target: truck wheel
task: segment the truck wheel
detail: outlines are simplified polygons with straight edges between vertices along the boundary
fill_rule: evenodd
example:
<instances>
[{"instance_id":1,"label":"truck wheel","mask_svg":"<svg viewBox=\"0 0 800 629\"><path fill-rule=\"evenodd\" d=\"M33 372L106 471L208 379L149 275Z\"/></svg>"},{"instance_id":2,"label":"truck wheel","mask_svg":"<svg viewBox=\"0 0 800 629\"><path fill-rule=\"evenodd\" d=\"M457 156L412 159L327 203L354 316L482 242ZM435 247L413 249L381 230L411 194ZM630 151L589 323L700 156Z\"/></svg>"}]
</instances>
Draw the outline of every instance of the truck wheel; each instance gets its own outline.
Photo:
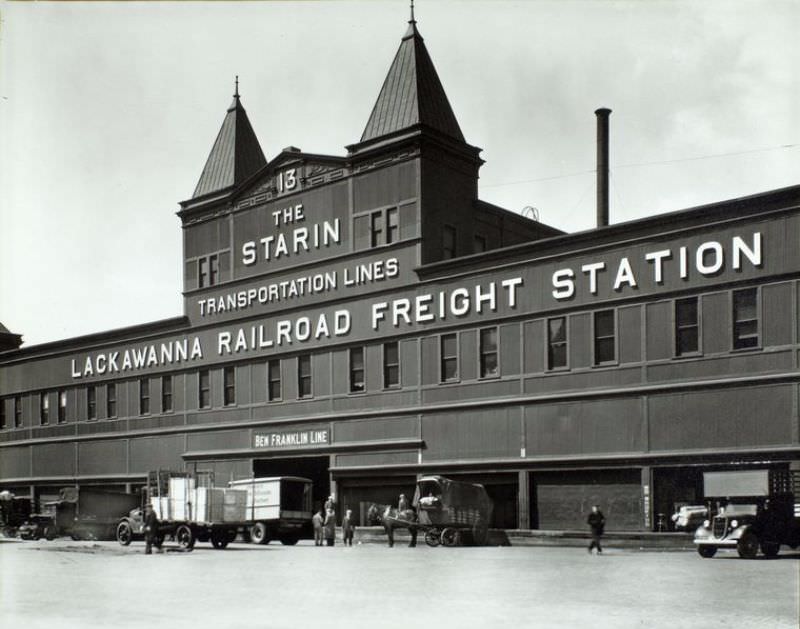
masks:
<instances>
[{"instance_id":1,"label":"truck wheel","mask_svg":"<svg viewBox=\"0 0 800 629\"><path fill-rule=\"evenodd\" d=\"M228 543L233 543L238 535L238 531L236 529L232 529L225 532L225 535Z\"/></svg>"},{"instance_id":2,"label":"truck wheel","mask_svg":"<svg viewBox=\"0 0 800 629\"><path fill-rule=\"evenodd\" d=\"M47 526L44 530L44 536L47 541L53 541L56 537L57 532L54 526Z\"/></svg>"},{"instance_id":3,"label":"truck wheel","mask_svg":"<svg viewBox=\"0 0 800 629\"><path fill-rule=\"evenodd\" d=\"M298 539L294 537L284 537L280 539L281 544L291 546L297 545Z\"/></svg>"},{"instance_id":4,"label":"truck wheel","mask_svg":"<svg viewBox=\"0 0 800 629\"><path fill-rule=\"evenodd\" d=\"M116 534L116 538L119 544L123 546L127 546L131 543L133 536L132 530L130 524L127 522L120 522L117 527Z\"/></svg>"},{"instance_id":5,"label":"truck wheel","mask_svg":"<svg viewBox=\"0 0 800 629\"><path fill-rule=\"evenodd\" d=\"M266 525L262 522L256 522L250 529L250 534L252 542L259 544L268 544L270 540L267 535L267 530Z\"/></svg>"},{"instance_id":6,"label":"truck wheel","mask_svg":"<svg viewBox=\"0 0 800 629\"><path fill-rule=\"evenodd\" d=\"M768 558L775 558L779 553L780 544L775 542L768 542L762 541L760 546L763 554Z\"/></svg>"},{"instance_id":7,"label":"truck wheel","mask_svg":"<svg viewBox=\"0 0 800 629\"><path fill-rule=\"evenodd\" d=\"M737 543L737 550L740 557L747 559L754 559L757 555L759 545L759 541L757 535L750 531L745 531Z\"/></svg>"},{"instance_id":8,"label":"truck wheel","mask_svg":"<svg viewBox=\"0 0 800 629\"><path fill-rule=\"evenodd\" d=\"M717 551L717 548L712 546L704 546L700 545L702 546L698 546L697 550L700 556L704 558L710 558L714 557Z\"/></svg>"},{"instance_id":9,"label":"truck wheel","mask_svg":"<svg viewBox=\"0 0 800 629\"><path fill-rule=\"evenodd\" d=\"M211 543L214 548L220 550L226 548L228 544L228 539L226 531L216 531L211 534Z\"/></svg>"},{"instance_id":10,"label":"truck wheel","mask_svg":"<svg viewBox=\"0 0 800 629\"><path fill-rule=\"evenodd\" d=\"M180 525L177 530L175 536L176 540L181 548L184 549L190 550L194 547L195 537L190 526L185 525Z\"/></svg>"}]
</instances>

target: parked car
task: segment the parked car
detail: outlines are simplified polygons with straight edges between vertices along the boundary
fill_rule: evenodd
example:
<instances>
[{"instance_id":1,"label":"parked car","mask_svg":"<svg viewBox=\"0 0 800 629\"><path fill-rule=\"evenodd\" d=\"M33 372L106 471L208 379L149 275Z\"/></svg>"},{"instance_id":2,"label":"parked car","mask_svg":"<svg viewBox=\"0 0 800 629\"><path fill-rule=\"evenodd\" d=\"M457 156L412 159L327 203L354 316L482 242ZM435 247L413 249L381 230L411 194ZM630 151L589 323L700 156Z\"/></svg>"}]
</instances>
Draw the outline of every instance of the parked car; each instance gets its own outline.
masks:
<instances>
[{"instance_id":1,"label":"parked car","mask_svg":"<svg viewBox=\"0 0 800 629\"><path fill-rule=\"evenodd\" d=\"M30 540L37 540L43 537L49 541L54 539L57 535L57 531L54 518L50 515L42 514L32 514L25 523L18 527L18 533L21 539Z\"/></svg>"},{"instance_id":2,"label":"parked car","mask_svg":"<svg viewBox=\"0 0 800 629\"><path fill-rule=\"evenodd\" d=\"M702 505L688 505L680 507L678 511L671 516L675 530L693 531L705 521L708 517L708 509Z\"/></svg>"}]
</instances>

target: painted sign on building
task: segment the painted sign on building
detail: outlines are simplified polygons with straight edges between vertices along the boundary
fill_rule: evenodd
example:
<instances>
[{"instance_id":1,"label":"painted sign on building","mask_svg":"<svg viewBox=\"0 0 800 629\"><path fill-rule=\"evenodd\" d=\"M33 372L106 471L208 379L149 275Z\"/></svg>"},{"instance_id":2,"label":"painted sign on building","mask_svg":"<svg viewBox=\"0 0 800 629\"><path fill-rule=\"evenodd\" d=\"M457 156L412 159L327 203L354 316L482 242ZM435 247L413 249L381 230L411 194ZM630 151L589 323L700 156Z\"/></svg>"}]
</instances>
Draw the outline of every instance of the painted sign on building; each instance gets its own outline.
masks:
<instances>
[{"instance_id":1,"label":"painted sign on building","mask_svg":"<svg viewBox=\"0 0 800 629\"><path fill-rule=\"evenodd\" d=\"M258 431L253 434L253 447L259 449L275 449L322 446L330 445L330 428L316 428L297 430L271 431Z\"/></svg>"}]
</instances>

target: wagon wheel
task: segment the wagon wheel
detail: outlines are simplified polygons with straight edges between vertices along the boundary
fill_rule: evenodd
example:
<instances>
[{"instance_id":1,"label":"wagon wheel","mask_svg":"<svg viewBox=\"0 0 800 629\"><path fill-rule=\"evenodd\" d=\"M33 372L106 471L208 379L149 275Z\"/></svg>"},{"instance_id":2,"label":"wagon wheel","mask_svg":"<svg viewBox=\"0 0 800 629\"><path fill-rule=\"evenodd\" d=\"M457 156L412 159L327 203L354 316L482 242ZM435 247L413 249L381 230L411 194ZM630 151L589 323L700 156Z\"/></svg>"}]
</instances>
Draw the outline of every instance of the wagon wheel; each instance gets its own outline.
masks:
<instances>
[{"instance_id":1,"label":"wagon wheel","mask_svg":"<svg viewBox=\"0 0 800 629\"><path fill-rule=\"evenodd\" d=\"M460 537L459 533L456 529L452 528L445 528L441 533L440 539L443 546L450 547L459 545Z\"/></svg>"},{"instance_id":2,"label":"wagon wheel","mask_svg":"<svg viewBox=\"0 0 800 629\"><path fill-rule=\"evenodd\" d=\"M186 525L180 525L176 532L175 537L180 547L184 549L190 550L193 548L195 541L195 537L190 527Z\"/></svg>"},{"instance_id":3,"label":"wagon wheel","mask_svg":"<svg viewBox=\"0 0 800 629\"><path fill-rule=\"evenodd\" d=\"M425 536L425 540L426 544L432 547L437 547L440 543L441 532L437 529L433 528L426 531Z\"/></svg>"}]
</instances>

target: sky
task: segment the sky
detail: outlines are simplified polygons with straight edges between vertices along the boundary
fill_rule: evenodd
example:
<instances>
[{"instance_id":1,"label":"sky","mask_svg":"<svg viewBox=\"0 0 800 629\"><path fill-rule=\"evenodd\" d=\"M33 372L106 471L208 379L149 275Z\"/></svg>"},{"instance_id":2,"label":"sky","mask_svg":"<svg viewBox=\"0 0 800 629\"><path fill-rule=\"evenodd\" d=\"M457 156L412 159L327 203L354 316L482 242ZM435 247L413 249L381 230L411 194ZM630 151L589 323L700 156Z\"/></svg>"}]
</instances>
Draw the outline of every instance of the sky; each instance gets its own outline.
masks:
<instances>
[{"instance_id":1,"label":"sky","mask_svg":"<svg viewBox=\"0 0 800 629\"><path fill-rule=\"evenodd\" d=\"M237 74L243 103L268 160L290 144L312 153L345 155L345 146L359 140L409 19L408 0L213 2L0 2L0 321L31 345L182 315L180 201L190 198L231 99ZM479 197L513 211L536 207L541 221L569 232L593 228L595 218L595 108L610 107L611 223L617 223L800 183L800 1L584 1L416 0L418 26L467 141L483 149Z\"/></svg>"}]
</instances>

